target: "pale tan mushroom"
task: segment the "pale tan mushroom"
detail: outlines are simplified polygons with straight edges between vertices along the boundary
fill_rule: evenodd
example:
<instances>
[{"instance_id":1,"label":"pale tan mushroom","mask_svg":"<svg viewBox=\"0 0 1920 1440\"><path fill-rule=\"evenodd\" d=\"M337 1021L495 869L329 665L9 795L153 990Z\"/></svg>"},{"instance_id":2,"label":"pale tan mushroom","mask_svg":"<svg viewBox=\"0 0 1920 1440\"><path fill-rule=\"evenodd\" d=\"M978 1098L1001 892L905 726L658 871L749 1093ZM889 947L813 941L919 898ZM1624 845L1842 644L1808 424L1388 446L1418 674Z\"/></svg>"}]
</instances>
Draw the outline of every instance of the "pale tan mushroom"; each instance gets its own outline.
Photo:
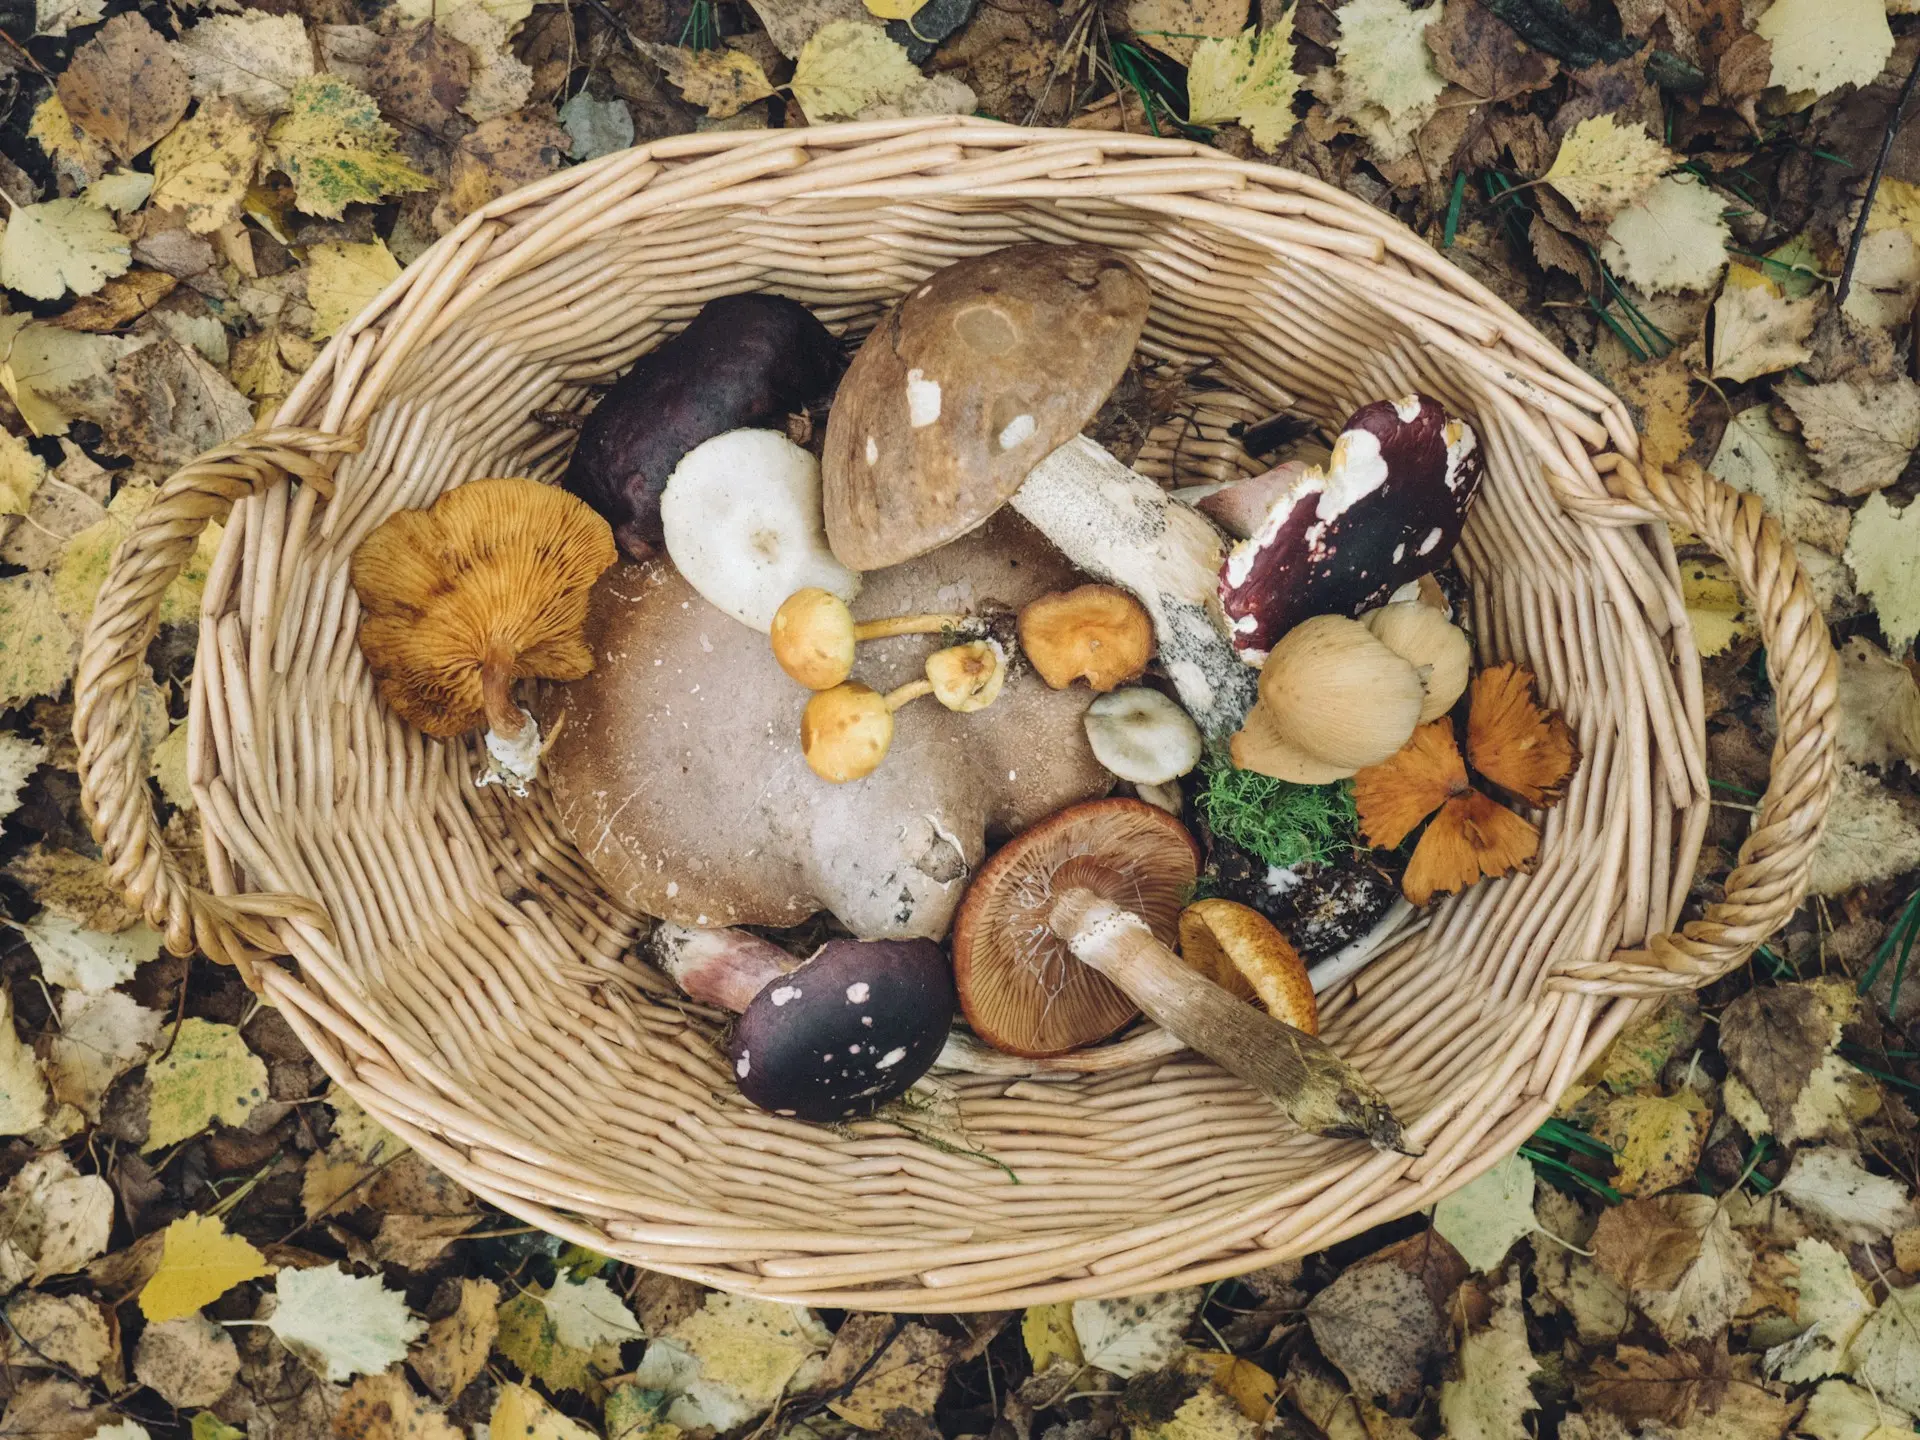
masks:
<instances>
[{"instance_id":1,"label":"pale tan mushroom","mask_svg":"<svg viewBox=\"0 0 1920 1440\"><path fill-rule=\"evenodd\" d=\"M802 712L812 696L782 672L765 638L708 606L664 561L616 564L595 590L588 630L598 661L593 674L548 699L549 716L567 716L546 763L563 826L613 894L641 911L693 926L792 925L825 908L861 938L944 936L969 874L985 855L987 832L1015 832L1076 801L1105 792L1111 779L1092 754L1081 722L1091 692L1052 690L1032 673L1009 676L991 707L967 714L925 702L900 709L886 761L865 778L835 786L811 773L797 743ZM855 618L980 611L989 600L1011 609L1077 580L1058 552L1015 515L1003 515L976 534L902 566L867 574ZM940 636L875 639L860 646L860 680L882 694L921 680Z\"/></svg>"}]
</instances>

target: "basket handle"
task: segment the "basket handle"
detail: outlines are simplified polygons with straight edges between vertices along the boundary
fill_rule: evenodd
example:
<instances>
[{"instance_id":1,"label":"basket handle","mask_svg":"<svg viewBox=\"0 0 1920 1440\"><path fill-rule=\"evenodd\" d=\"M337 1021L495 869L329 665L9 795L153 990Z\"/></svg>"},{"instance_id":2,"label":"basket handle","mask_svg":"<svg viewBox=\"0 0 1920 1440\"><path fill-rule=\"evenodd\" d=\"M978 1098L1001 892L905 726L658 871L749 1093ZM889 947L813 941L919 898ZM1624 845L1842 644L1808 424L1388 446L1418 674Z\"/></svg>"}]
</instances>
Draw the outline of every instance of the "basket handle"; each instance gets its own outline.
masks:
<instances>
[{"instance_id":1,"label":"basket handle","mask_svg":"<svg viewBox=\"0 0 1920 1440\"><path fill-rule=\"evenodd\" d=\"M1722 558L1748 603L1766 649L1778 725L1768 785L1720 902L1709 905L1703 917L1595 964L1567 967L1561 983L1600 994L1646 996L1702 986L1736 968L1794 913L1803 897L1835 777L1837 663L1828 628L1791 541L1756 496L1736 490L1689 462L1668 471L1615 457L1609 487L1616 495L1692 532Z\"/></svg>"},{"instance_id":2,"label":"basket handle","mask_svg":"<svg viewBox=\"0 0 1920 1440\"><path fill-rule=\"evenodd\" d=\"M330 929L322 907L302 896L265 893L220 897L192 886L164 841L147 784L146 759L136 742L135 698L148 646L157 632L162 594L187 563L206 524L225 520L235 502L293 475L332 497L331 471L339 456L359 448L358 438L284 426L249 433L205 453L169 478L114 555L85 631L74 683L73 733L78 746L82 806L115 883L178 956L200 950L217 962L234 965L257 993L256 963L288 952L272 922L294 918Z\"/></svg>"}]
</instances>

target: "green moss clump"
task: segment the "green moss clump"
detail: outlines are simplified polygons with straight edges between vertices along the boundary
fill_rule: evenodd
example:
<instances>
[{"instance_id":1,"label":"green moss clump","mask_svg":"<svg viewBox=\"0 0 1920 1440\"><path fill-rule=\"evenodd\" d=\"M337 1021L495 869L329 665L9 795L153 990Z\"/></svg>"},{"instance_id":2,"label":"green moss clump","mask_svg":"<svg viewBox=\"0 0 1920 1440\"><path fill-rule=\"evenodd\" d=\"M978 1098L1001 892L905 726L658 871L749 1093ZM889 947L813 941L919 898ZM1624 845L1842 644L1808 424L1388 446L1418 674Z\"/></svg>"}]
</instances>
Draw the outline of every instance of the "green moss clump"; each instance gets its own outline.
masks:
<instances>
[{"instance_id":1,"label":"green moss clump","mask_svg":"<svg viewBox=\"0 0 1920 1440\"><path fill-rule=\"evenodd\" d=\"M1224 759L1209 759L1204 770L1205 782L1198 795L1198 805L1212 833L1274 866L1289 867L1309 863L1326 863L1357 848L1357 812L1350 781L1316 786L1298 785L1234 767Z\"/></svg>"}]
</instances>

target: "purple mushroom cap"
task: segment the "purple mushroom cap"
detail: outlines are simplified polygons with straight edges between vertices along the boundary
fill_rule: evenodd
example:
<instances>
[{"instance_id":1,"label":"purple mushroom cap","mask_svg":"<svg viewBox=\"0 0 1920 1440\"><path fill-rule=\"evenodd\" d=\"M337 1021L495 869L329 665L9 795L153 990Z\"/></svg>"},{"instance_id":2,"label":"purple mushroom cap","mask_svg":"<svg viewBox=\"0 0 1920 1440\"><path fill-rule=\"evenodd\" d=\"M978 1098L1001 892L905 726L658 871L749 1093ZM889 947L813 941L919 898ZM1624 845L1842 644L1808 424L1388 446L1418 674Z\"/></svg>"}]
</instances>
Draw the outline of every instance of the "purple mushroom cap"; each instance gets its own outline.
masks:
<instances>
[{"instance_id":1,"label":"purple mushroom cap","mask_svg":"<svg viewBox=\"0 0 1920 1440\"><path fill-rule=\"evenodd\" d=\"M1412 395L1366 405L1348 419L1325 470L1311 469L1275 500L1261 525L1229 552L1221 571L1219 597L1232 627L1234 647L1249 664L1261 664L1277 639L1302 620L1321 614L1356 616L1380 604L1401 584L1441 565L1457 542L1484 468L1475 431L1431 397Z\"/></svg>"},{"instance_id":2,"label":"purple mushroom cap","mask_svg":"<svg viewBox=\"0 0 1920 1440\"><path fill-rule=\"evenodd\" d=\"M863 1116L905 1091L931 1067L944 1045L957 1000L951 967L941 947L929 940L857 941L831 940L800 968L769 981L747 1006L733 1032L727 1052L739 1090L751 1103L771 1113L819 1122Z\"/></svg>"}]
</instances>

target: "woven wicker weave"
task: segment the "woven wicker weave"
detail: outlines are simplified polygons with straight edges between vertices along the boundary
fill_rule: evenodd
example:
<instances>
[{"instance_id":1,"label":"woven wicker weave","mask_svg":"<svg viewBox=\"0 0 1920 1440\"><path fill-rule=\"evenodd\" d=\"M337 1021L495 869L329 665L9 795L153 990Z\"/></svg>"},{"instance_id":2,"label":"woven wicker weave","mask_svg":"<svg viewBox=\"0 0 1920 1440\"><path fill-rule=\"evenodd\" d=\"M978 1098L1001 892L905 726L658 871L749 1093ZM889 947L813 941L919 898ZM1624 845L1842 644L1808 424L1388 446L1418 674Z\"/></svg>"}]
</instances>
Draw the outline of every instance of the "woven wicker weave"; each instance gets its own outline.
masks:
<instances>
[{"instance_id":1,"label":"woven wicker weave","mask_svg":"<svg viewBox=\"0 0 1920 1440\"><path fill-rule=\"evenodd\" d=\"M1788 544L1756 502L1699 473L1643 470L1626 409L1496 299L1389 218L1318 182L1175 140L940 120L677 137L555 175L472 214L330 344L268 429L211 452L171 479L117 557L84 643L75 720L87 805L116 877L174 948L237 964L343 1087L446 1172L507 1211L603 1252L738 1292L830 1305L953 1311L1150 1290L1245 1272L1428 1204L1515 1147L1627 1019L1637 998L1702 984L1741 962L1795 907L1831 793L1835 679L1827 630ZM1457 558L1471 582L1481 659L1525 658L1574 726L1586 760L1564 805L1546 817L1539 870L1452 899L1324 1001L1326 1036L1386 1090L1427 1152L1417 1161L1292 1134L1270 1104L1191 1054L1080 1077L945 1075L959 1099L916 1134L877 1120L832 1131L755 1113L736 1098L711 1042L716 1027L631 954L640 919L608 901L553 823L549 801L474 788L469 749L426 740L380 708L357 645L347 557L381 519L481 474L557 475L569 440L531 412L571 407L719 293L768 288L802 299L834 327L859 334L895 296L952 259L1020 240L1098 240L1134 255L1158 296L1142 348L1153 358L1217 361L1216 423L1292 408L1335 422L1364 401L1420 388L1475 419L1491 463ZM1702 689L1667 523L1686 527L1726 558L1762 629L1779 712L1771 782L1723 901L1674 934L1708 815ZM189 731L190 775L205 821L213 894L193 889L161 842L137 735L135 688L162 594L207 521L230 525L205 591ZM1142 457L1147 471L1245 465L1217 424Z\"/></svg>"}]
</instances>

